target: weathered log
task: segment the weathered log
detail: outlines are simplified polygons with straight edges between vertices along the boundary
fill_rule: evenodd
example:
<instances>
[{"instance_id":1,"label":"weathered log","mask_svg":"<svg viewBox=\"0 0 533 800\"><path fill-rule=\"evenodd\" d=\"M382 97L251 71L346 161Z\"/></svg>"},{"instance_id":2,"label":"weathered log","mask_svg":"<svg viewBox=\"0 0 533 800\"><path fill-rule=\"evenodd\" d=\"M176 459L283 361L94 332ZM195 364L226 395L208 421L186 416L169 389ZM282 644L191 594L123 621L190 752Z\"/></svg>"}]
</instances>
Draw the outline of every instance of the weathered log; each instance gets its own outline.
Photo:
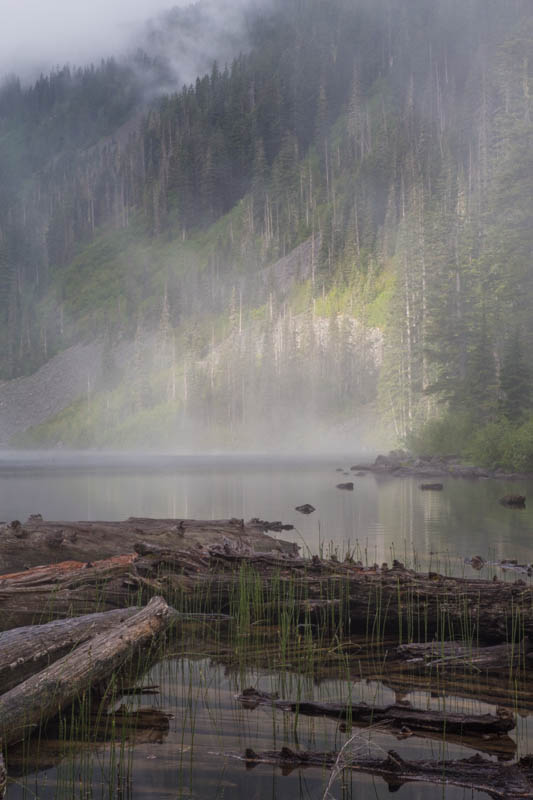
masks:
<instances>
[{"instance_id":1,"label":"weathered log","mask_svg":"<svg viewBox=\"0 0 533 800\"><path fill-rule=\"evenodd\" d=\"M105 680L139 649L150 644L155 636L169 626L173 618L173 611L161 597L152 599L147 606L109 631L96 636L36 675L31 677L0 697L0 735L7 744L19 741L45 721L69 706L95 685Z\"/></svg>"},{"instance_id":2,"label":"weathered log","mask_svg":"<svg viewBox=\"0 0 533 800\"><path fill-rule=\"evenodd\" d=\"M513 764L503 765L478 755L466 759L442 761L407 761L394 751L390 750L384 759L361 755L356 752L342 754L331 752L294 751L284 746L280 751L255 752L252 748L246 750L244 756L232 756L245 762L248 769L261 764L277 765L287 774L293 770L307 767L338 768L380 776L386 781L391 791L395 791L407 783L418 782L459 787L487 793L491 798L507 800L522 800L533 797L533 757L528 756Z\"/></svg>"},{"instance_id":3,"label":"weathered log","mask_svg":"<svg viewBox=\"0 0 533 800\"><path fill-rule=\"evenodd\" d=\"M266 705L287 712L296 712L301 715L328 717L339 720L348 721L357 726L367 726L382 723L387 727L400 730L405 729L413 733L437 732L452 735L484 737L504 734L516 727L512 713L504 710L497 716L489 714L475 715L414 709L409 703L396 704L387 706L371 706L365 703L322 703L311 701L292 701L282 700L273 695L249 687L238 698L245 708L253 709L260 705Z\"/></svg>"},{"instance_id":4,"label":"weathered log","mask_svg":"<svg viewBox=\"0 0 533 800\"><path fill-rule=\"evenodd\" d=\"M245 545L251 550L259 552L275 550L281 552L297 552L298 548L294 544L278 541L267 535L268 530L280 530L281 523L272 523L256 519L246 523L242 519L210 520L130 518L119 522L53 522L44 520L38 515L33 515L24 524L17 522L0 526L0 575L42 565L70 560L91 562L133 552L135 542L147 540L162 547L194 550L198 545L207 546L227 540L236 550Z\"/></svg>"},{"instance_id":5,"label":"weathered log","mask_svg":"<svg viewBox=\"0 0 533 800\"><path fill-rule=\"evenodd\" d=\"M0 634L0 694L5 693L13 687L73 650L73 649L96 635L110 630L138 612L137 606L126 609L119 609L104 613L91 614L65 620L57 620L47 624L16 628Z\"/></svg>"},{"instance_id":6,"label":"weathered log","mask_svg":"<svg viewBox=\"0 0 533 800\"><path fill-rule=\"evenodd\" d=\"M441 483L424 483L420 485L420 489L423 491L443 491L444 487L445 486Z\"/></svg>"},{"instance_id":7,"label":"weathered log","mask_svg":"<svg viewBox=\"0 0 533 800\"><path fill-rule=\"evenodd\" d=\"M369 648L362 640L360 645L351 637L352 651L348 642L340 644L339 649L317 646L311 659L313 684L317 686L338 678L339 670L356 682L363 681L379 682L396 694L396 704L400 706L411 693L420 692L435 698L458 697L481 702L524 716L533 710L533 683L513 674L511 681L485 675L451 671L422 671L414 672L395 656L395 647ZM446 734L446 738L479 751L496 756L501 760L510 760L516 757L516 742L510 735L498 734L489 737ZM236 664L232 643L218 637L209 644L204 644L202 651L215 662L223 665L227 673L238 678L243 666ZM246 653L246 669L263 672L270 670L273 662L279 658L279 641L272 640L270 645L266 643ZM295 643L285 650L284 657L285 668L297 672L302 668L300 645ZM182 629L180 640L184 653L190 652L194 646L194 633ZM440 733L420 732L424 738L442 739ZM400 728L391 731L400 738L405 738Z\"/></svg>"},{"instance_id":8,"label":"weathered log","mask_svg":"<svg viewBox=\"0 0 533 800\"><path fill-rule=\"evenodd\" d=\"M376 641L390 634L413 640L425 640L428 636L440 638L459 638L466 627L483 643L505 642L519 617L525 634L533 638L533 589L522 580L513 583L419 573L406 569L399 563L365 568L359 563L322 560L316 556L309 560L296 557L296 546L277 541L259 531L257 539L241 533L240 521L232 522L233 535L227 537L221 527L197 528L191 537L185 524L185 538L168 533L171 520L151 521L151 532L139 526L138 538L130 544L146 554L134 553L94 562L71 562L0 576L0 626L5 628L53 618L124 607L140 597L162 594L170 600L200 592L206 613L229 613L235 594L235 582L240 569L244 565L261 586L267 604L274 585L281 596L272 607L282 608L284 587L290 587L286 602L300 614L301 620L327 624L336 619L353 632L362 631ZM88 523L91 532L100 539L108 523Z\"/></svg>"},{"instance_id":9,"label":"weathered log","mask_svg":"<svg viewBox=\"0 0 533 800\"><path fill-rule=\"evenodd\" d=\"M443 642L433 641L426 643L413 643L401 645L397 648L397 654L410 667L428 669L444 668L448 670L459 667L462 669L477 673L481 672L497 674L503 674L507 677L524 668L529 661L533 650L533 644L526 638L521 642L513 644L504 644L487 647L478 647L462 642Z\"/></svg>"},{"instance_id":10,"label":"weathered log","mask_svg":"<svg viewBox=\"0 0 533 800\"><path fill-rule=\"evenodd\" d=\"M132 565L136 558L135 553L92 562L68 561L35 568L19 573L0 576L0 630L46 622L55 618L66 618L98 611L124 608L136 601L139 584Z\"/></svg>"}]
</instances>

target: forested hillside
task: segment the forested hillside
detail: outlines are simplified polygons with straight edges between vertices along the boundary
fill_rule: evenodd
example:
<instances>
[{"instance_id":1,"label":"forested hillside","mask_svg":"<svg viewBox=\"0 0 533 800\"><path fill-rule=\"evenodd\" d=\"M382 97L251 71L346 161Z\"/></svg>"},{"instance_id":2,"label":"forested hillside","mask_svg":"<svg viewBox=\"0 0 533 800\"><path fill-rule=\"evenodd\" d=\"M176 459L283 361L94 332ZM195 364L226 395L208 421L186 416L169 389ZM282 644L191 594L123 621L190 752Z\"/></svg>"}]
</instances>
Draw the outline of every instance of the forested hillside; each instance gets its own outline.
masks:
<instances>
[{"instance_id":1,"label":"forested hillside","mask_svg":"<svg viewBox=\"0 0 533 800\"><path fill-rule=\"evenodd\" d=\"M17 440L27 444L192 444L251 444L283 438L288 429L305 431L311 421L382 430L399 441L416 433L418 445L435 450L470 445L480 458L514 459L502 452L532 407L533 282L531 209L533 196L533 14L528 0L439 0L278 0L247 17L249 47L228 64L216 64L193 84L169 94L170 73L160 52L80 70L63 69L25 88L11 78L0 92L0 370L4 380L32 372L58 352L82 340L102 341L102 382L76 404ZM131 341L131 359L121 360L125 341Z\"/></svg>"}]
</instances>

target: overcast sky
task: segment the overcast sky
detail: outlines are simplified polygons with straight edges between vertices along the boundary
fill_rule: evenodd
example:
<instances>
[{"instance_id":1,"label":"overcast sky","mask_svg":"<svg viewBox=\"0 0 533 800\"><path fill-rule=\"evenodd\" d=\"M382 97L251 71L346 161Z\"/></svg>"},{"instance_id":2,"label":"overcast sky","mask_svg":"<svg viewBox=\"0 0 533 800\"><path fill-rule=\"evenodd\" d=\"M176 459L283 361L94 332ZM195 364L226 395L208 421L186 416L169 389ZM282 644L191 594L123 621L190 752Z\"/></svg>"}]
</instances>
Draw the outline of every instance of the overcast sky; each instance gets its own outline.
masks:
<instances>
[{"instance_id":1,"label":"overcast sky","mask_svg":"<svg viewBox=\"0 0 533 800\"><path fill-rule=\"evenodd\" d=\"M0 77L11 71L30 76L40 69L46 70L65 63L84 64L91 60L118 53L126 48L146 19L171 6L188 4L188 0L0 0Z\"/></svg>"}]
</instances>

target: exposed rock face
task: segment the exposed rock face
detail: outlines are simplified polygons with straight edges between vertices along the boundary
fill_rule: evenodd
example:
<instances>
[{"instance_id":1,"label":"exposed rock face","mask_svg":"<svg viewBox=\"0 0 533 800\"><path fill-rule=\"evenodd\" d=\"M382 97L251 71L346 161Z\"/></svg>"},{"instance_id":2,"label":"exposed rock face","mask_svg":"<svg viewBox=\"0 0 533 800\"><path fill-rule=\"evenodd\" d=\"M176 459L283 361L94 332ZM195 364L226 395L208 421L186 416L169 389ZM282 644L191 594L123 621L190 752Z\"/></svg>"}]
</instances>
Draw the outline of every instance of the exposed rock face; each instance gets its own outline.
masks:
<instances>
[{"instance_id":1,"label":"exposed rock face","mask_svg":"<svg viewBox=\"0 0 533 800\"><path fill-rule=\"evenodd\" d=\"M5 446L14 435L42 422L58 413L79 398L94 391L100 382L102 365L102 343L93 342L73 346L53 357L34 374L9 381L0 381L0 444Z\"/></svg>"}]
</instances>

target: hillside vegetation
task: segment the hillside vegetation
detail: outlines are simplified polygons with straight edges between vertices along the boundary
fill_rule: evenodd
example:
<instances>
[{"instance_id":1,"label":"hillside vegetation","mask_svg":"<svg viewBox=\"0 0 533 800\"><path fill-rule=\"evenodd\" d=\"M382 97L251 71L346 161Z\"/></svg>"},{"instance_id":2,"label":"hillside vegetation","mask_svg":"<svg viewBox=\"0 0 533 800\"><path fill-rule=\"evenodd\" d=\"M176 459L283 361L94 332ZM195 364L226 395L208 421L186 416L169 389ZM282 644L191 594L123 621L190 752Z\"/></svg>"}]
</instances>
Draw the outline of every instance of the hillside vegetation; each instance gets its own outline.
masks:
<instances>
[{"instance_id":1,"label":"hillside vegetation","mask_svg":"<svg viewBox=\"0 0 533 800\"><path fill-rule=\"evenodd\" d=\"M13 79L0 91L0 368L3 379L31 373L54 354L83 339L103 341L102 383L94 394L15 440L23 444L127 445L202 442L227 445L282 437L288 428L306 431L309 420L373 428L427 450L458 450L481 461L508 463L517 458L510 442L532 412L533 289L531 203L533 196L533 15L525 0L440 0L277 0L265 12L248 17L250 48L174 94L154 94L154 63L149 54L135 64L110 62L82 71L61 70L24 89ZM125 340L133 341L133 356L124 364L117 357ZM150 93L142 79L143 62L150 77Z\"/></svg>"}]
</instances>

